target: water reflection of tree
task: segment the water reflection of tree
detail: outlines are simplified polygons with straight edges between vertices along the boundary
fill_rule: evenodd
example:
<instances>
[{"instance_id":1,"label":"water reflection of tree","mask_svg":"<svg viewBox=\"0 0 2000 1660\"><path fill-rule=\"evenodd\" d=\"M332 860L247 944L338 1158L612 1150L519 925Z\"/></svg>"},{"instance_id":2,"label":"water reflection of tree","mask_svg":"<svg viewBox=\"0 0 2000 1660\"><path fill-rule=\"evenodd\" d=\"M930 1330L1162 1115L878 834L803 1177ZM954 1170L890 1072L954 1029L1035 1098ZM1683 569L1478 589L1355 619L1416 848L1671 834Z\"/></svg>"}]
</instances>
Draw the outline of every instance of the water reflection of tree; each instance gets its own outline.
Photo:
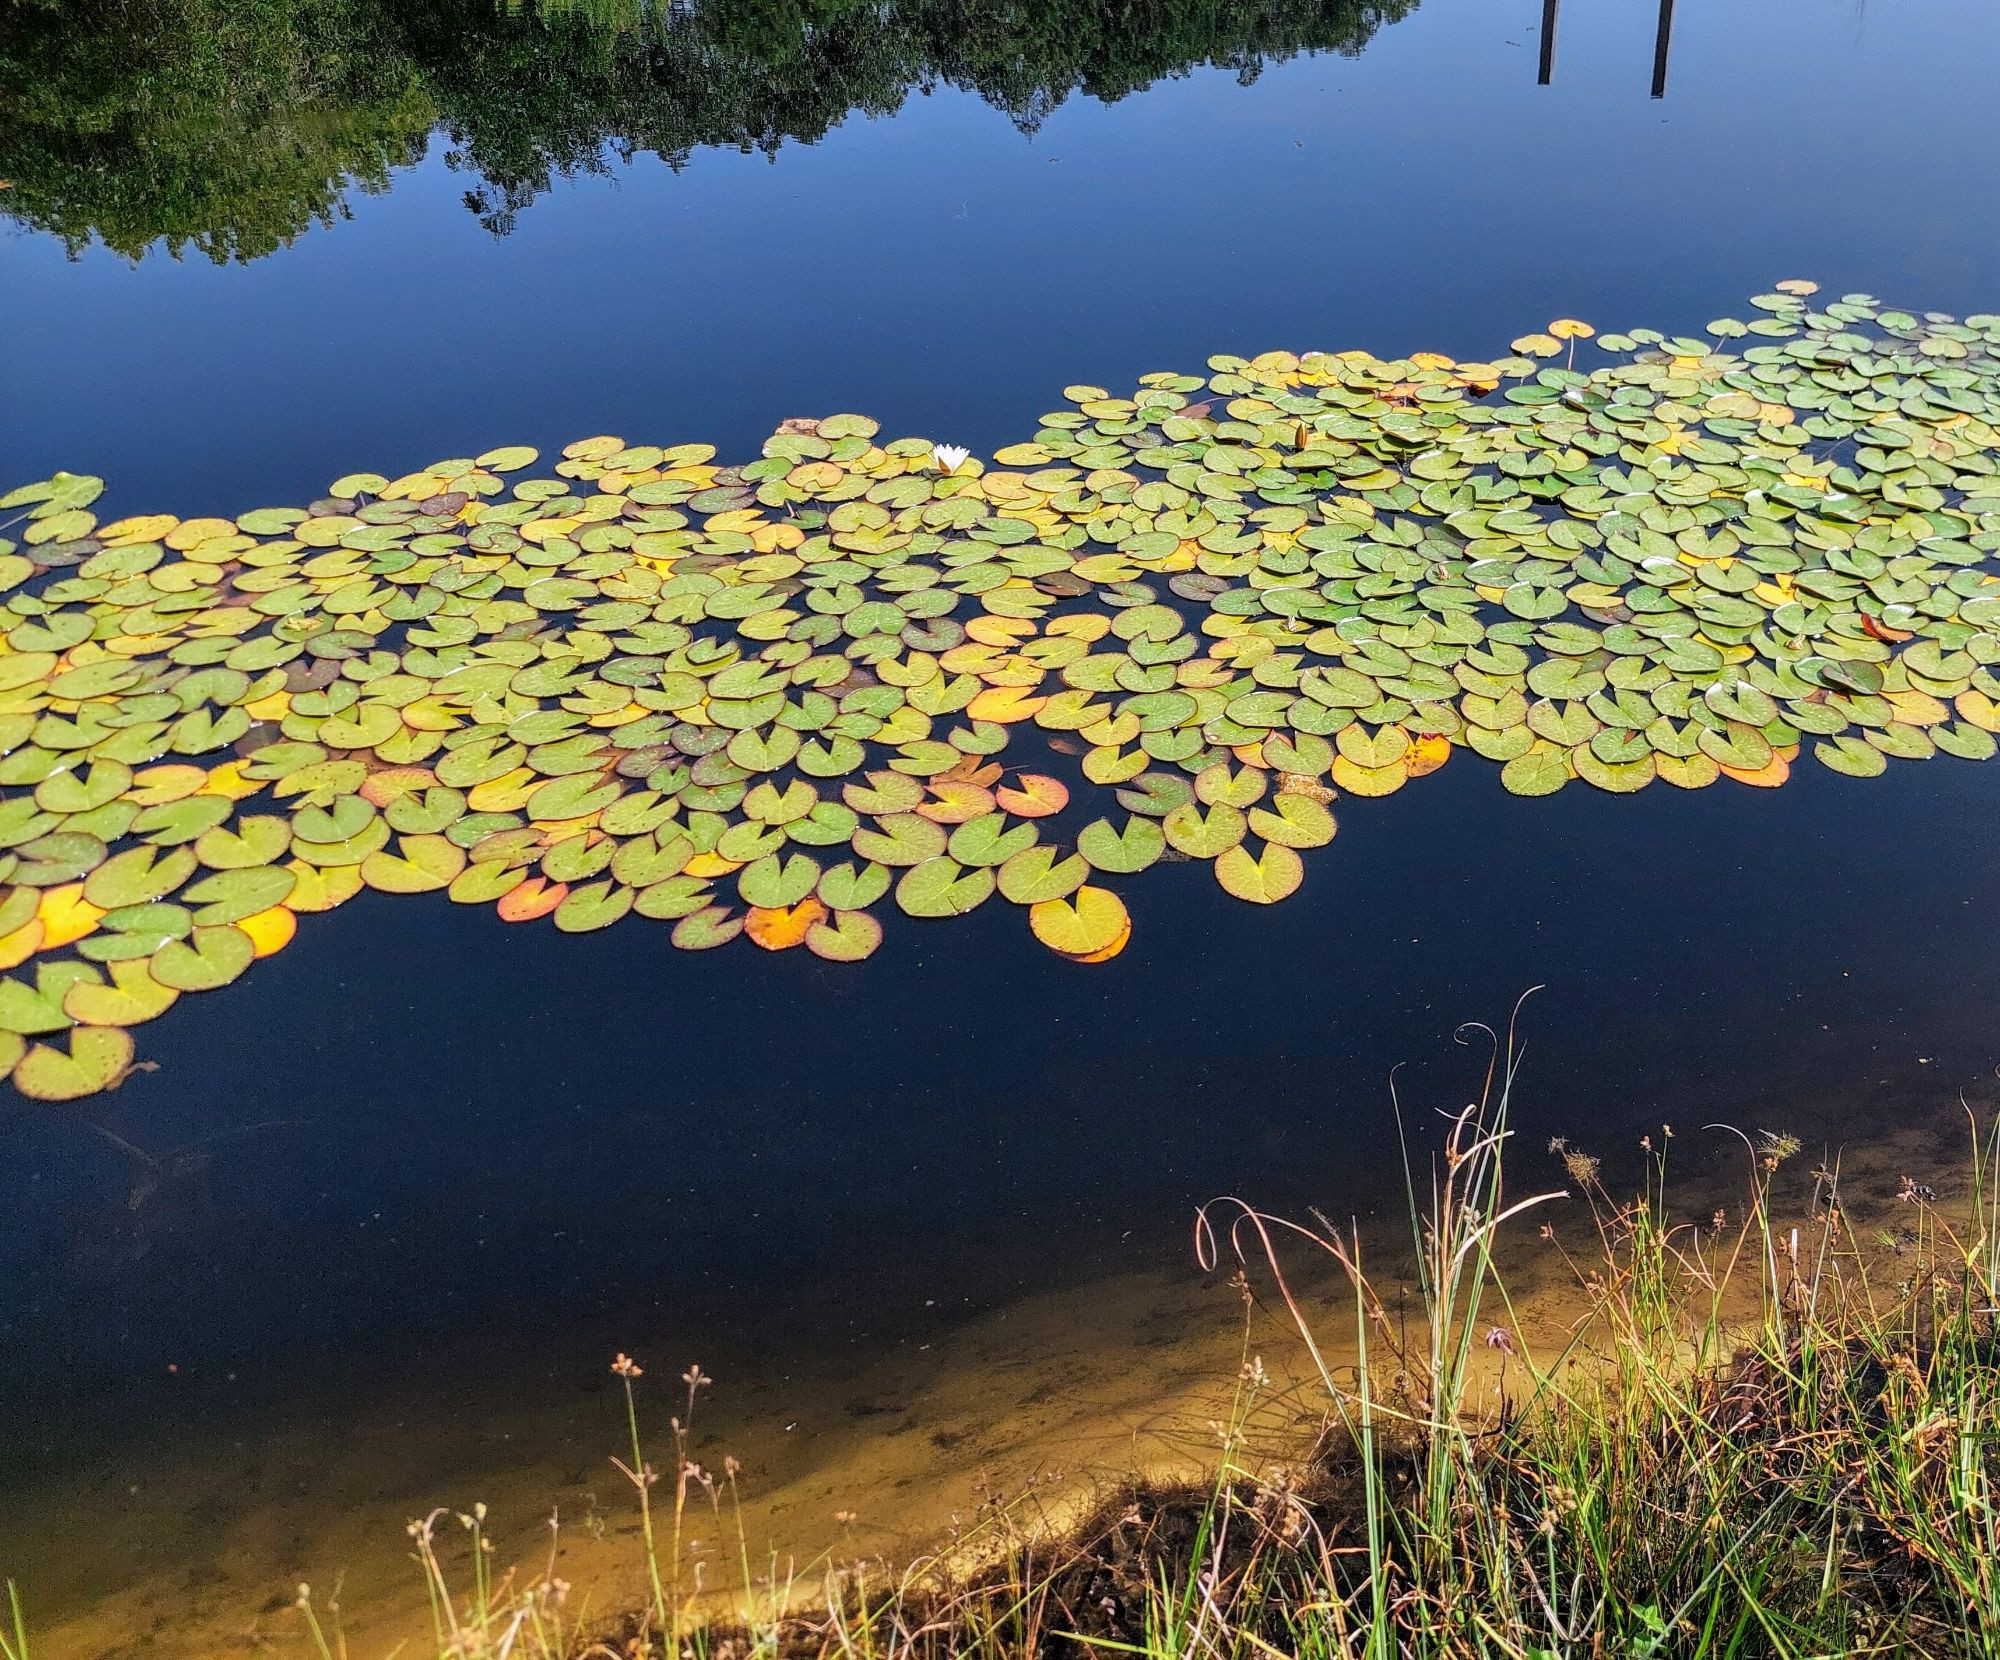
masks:
<instances>
[{"instance_id":1,"label":"water reflection of tree","mask_svg":"<svg viewBox=\"0 0 2000 1660\"><path fill-rule=\"evenodd\" d=\"M443 130L449 163L469 175L466 203L496 235L558 177L603 169L612 158L651 152L678 167L705 146L774 153L787 141L814 142L850 114L891 114L912 93L945 84L979 95L1028 132L1077 92L1108 101L1205 63L1232 68L1247 82L1267 63L1308 51L1356 52L1417 0L706 0L668 5L645 0L434 0L413 7L388 0L0 0L0 180L0 214L80 249L95 239L133 258L156 244L222 261L255 259L343 213L347 192L385 187L392 167L421 158L433 128Z\"/></svg>"},{"instance_id":2,"label":"water reflection of tree","mask_svg":"<svg viewBox=\"0 0 2000 1660\"><path fill-rule=\"evenodd\" d=\"M415 65L398 52L382 52L376 0L0 0L0 177L10 181L0 212L77 250L95 240L132 257L161 242L176 253L191 246L217 262L254 259L342 213L347 190L385 188L392 167L418 158L435 114Z\"/></svg>"}]
</instances>

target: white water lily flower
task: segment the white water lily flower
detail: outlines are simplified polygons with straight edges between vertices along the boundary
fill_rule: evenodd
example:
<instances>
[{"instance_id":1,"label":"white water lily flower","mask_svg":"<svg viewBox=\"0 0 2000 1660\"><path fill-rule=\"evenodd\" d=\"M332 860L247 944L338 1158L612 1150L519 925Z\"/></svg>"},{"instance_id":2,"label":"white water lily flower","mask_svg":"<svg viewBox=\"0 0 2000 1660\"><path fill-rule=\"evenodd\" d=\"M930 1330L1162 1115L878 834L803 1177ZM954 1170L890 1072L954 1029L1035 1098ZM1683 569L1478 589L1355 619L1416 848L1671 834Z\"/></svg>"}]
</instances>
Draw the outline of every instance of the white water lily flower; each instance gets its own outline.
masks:
<instances>
[{"instance_id":1,"label":"white water lily flower","mask_svg":"<svg viewBox=\"0 0 2000 1660\"><path fill-rule=\"evenodd\" d=\"M967 447L948 444L933 444L933 461L946 474L952 473L969 459L970 452Z\"/></svg>"}]
</instances>

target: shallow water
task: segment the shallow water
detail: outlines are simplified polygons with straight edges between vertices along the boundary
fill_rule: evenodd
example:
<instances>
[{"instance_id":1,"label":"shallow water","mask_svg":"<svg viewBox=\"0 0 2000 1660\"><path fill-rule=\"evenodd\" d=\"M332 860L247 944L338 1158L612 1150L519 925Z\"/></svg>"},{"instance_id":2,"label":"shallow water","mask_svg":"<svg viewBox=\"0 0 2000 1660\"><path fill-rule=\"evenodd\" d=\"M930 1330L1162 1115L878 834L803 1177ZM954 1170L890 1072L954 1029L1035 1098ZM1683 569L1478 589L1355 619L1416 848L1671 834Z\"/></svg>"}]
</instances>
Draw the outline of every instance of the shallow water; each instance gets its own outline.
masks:
<instances>
[{"instance_id":1,"label":"shallow water","mask_svg":"<svg viewBox=\"0 0 2000 1660\"><path fill-rule=\"evenodd\" d=\"M1862 783L1803 766L1788 788L1521 801L1467 755L1389 800L1352 802L1301 894L1273 912L1234 904L1197 868L1155 871L1124 956L1087 973L1044 952L996 906L939 930L896 920L882 953L857 969L736 950L689 958L643 924L571 939L430 900L359 898L220 999L192 999L148 1034L156 1071L80 1111L0 1109L1 1574L23 1574L52 1655L218 1653L287 1627L265 1600L353 1564L350 1607L393 1578L406 1518L435 1502L506 1501L523 1541L547 1503L618 1517L609 1355L637 1352L662 1382L692 1359L724 1378L716 1409L783 1537L817 1549L839 1508L862 1512L873 1549L941 1525L987 1469L1114 1469L1195 1458L1235 1357L1234 1301L1189 1263L1190 1206L1217 1191L1388 1219L1402 1207L1387 1072L1415 1106L1457 1105L1478 1080L1453 1024L1499 1019L1532 983L1524 1143L1561 1133L1616 1158L1663 1118L1860 1141L1940 1113L2000 1055L1998 769L1938 761ZM1692 329L1788 274L1963 313L2000 306L2000 116L1983 88L2000 21L1976 4L1678 6L1659 99L1655 7L1568 2L1545 86L1539 7L1514 0L1095 13L1051 4L1000 23L951 7L858 15L810 36L697 6L700 52L562 16L217 0L117 51L132 20L106 7L58 51L31 7L0 13L0 65L45 102L0 120L0 304L17 320L0 408L0 471L100 470L114 511L227 512L315 495L335 473L603 430L748 454L783 415L843 408L985 449L1025 435L1059 388L1281 345L1489 355L1553 315ZM351 101L287 120L301 175L243 168L272 138L179 116L186 154L50 133L46 103L120 108L146 52L190 52L207 18L252 111L329 83ZM296 194L318 150L384 132L382 178ZM351 73L303 75L267 31L291 21ZM226 223L238 261L152 238ZM312 200L338 209L285 240Z\"/></svg>"}]
</instances>

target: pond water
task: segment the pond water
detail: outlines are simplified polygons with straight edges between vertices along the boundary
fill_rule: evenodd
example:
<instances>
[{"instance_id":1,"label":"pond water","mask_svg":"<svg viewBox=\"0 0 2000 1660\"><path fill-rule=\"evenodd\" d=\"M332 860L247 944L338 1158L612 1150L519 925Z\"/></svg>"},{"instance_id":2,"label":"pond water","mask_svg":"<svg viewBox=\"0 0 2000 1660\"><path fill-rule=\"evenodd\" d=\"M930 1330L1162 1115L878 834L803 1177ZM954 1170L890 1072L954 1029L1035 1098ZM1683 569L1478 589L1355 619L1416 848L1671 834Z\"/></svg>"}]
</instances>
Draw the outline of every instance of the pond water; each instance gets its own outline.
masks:
<instances>
[{"instance_id":1,"label":"pond water","mask_svg":"<svg viewBox=\"0 0 2000 1660\"><path fill-rule=\"evenodd\" d=\"M1802 765L1787 788L1516 798L1465 756L1391 800L1350 802L1300 894L1275 910L1236 904L1194 865L1152 872L1124 954L1087 970L1042 950L1000 905L939 928L891 918L883 950L855 968L739 948L689 956L644 922L572 938L429 898L361 896L219 998L193 998L145 1033L150 1072L74 1108L0 1104L0 1574L24 1579L52 1656L250 1652L294 1580L350 1569L352 1605L396 1578L402 1522L430 1505L506 1495L524 1539L549 1503L615 1509L610 1354L717 1372L778 1524L809 1545L849 1506L893 1537L942 1519L985 1470L1128 1462L1192 1440L1171 1408L1198 1393L1234 1309L1187 1261L1190 1206L1215 1192L1387 1218L1403 1204L1386 1075L1425 1107L1464 1100L1478 1068L1449 1036L1535 985L1524 1126L1617 1155L1663 1118L1863 1141L1936 1116L2000 1057L2000 770L1942 759L1863 781ZM13 325L0 412L0 485L66 468L105 474L109 513L225 514L318 496L336 474L602 432L750 457L781 418L848 409L983 453L1028 436L1060 390L1284 346L1490 358L1555 315L1687 333L1786 276L1965 315L2000 302L2000 117L1987 89L2000 17L1976 2L1428 0L804 7L705 0L669 11L362 0L195 0L76 8L0 0L0 305Z\"/></svg>"}]
</instances>

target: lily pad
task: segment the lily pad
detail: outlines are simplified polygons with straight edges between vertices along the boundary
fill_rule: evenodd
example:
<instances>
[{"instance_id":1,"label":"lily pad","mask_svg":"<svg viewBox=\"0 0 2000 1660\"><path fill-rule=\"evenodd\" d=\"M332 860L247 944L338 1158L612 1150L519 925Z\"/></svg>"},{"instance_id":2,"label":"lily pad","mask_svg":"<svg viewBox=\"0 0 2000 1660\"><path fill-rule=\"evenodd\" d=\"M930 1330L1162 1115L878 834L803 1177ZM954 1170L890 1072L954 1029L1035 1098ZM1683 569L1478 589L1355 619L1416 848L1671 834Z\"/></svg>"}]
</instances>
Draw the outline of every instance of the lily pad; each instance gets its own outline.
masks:
<instances>
[{"instance_id":1,"label":"lily pad","mask_svg":"<svg viewBox=\"0 0 2000 1660\"><path fill-rule=\"evenodd\" d=\"M856 830L851 838L854 851L861 858L889 867L909 867L940 856L945 852L948 838L940 826L914 813L898 812L879 819L874 828L864 827Z\"/></svg>"},{"instance_id":2,"label":"lily pad","mask_svg":"<svg viewBox=\"0 0 2000 1660\"><path fill-rule=\"evenodd\" d=\"M32 1045L14 1067L11 1081L21 1094L37 1101L60 1102L75 1100L115 1087L131 1067L135 1047L129 1033L115 1025L79 1025L71 1034L66 1049L39 1043Z\"/></svg>"},{"instance_id":3,"label":"lily pad","mask_svg":"<svg viewBox=\"0 0 2000 1660\"><path fill-rule=\"evenodd\" d=\"M1161 822L1165 840L1177 851L1193 858L1214 859L1240 842L1246 833L1248 820L1236 807L1220 804L1204 808L1191 803L1172 809Z\"/></svg>"},{"instance_id":4,"label":"lily pad","mask_svg":"<svg viewBox=\"0 0 2000 1660\"><path fill-rule=\"evenodd\" d=\"M1510 793L1785 784L1801 744L1829 768L1864 777L1931 756L2000 757L2000 328L1848 298L1815 311L1794 283L1697 339L1555 321L1496 364L1342 355L1215 359L1207 376L1150 376L1130 398L1083 386L994 472L851 415L790 423L748 464L603 435L568 446L552 479L527 446L507 445L402 475L350 473L325 502L202 519L147 513L98 526L95 477L62 475L9 490L26 556L0 545L10 616L0 657L0 975L0 1069L89 1081L94 1069L29 1047L72 1021L110 1032L228 978L364 887L492 904L503 919L599 929L637 911L697 950L734 938L850 962L878 948L876 906L946 917L1003 892L1075 961L1108 961L1130 938L1130 915L1088 876L1202 857L1228 892L1266 903L1297 885L1300 853L1334 838L1333 798L1394 795L1466 750L1495 763ZM1050 831L1076 795L1076 853Z\"/></svg>"},{"instance_id":5,"label":"lily pad","mask_svg":"<svg viewBox=\"0 0 2000 1660\"><path fill-rule=\"evenodd\" d=\"M109 964L110 984L79 980L68 987L63 1000L63 1011L80 1025L128 1028L159 1017L178 1000L179 992L154 980L144 961L125 961Z\"/></svg>"},{"instance_id":6,"label":"lily pad","mask_svg":"<svg viewBox=\"0 0 2000 1660\"><path fill-rule=\"evenodd\" d=\"M725 906L711 905L684 916L676 923L671 940L677 948L685 950L708 950L725 944L742 932L744 919Z\"/></svg>"},{"instance_id":7,"label":"lily pad","mask_svg":"<svg viewBox=\"0 0 2000 1660\"><path fill-rule=\"evenodd\" d=\"M1030 908L1029 923L1037 938L1051 949L1074 958L1086 958L1106 949L1130 929L1130 916L1115 892L1085 885L1070 898L1045 901Z\"/></svg>"},{"instance_id":8,"label":"lily pad","mask_svg":"<svg viewBox=\"0 0 2000 1660\"><path fill-rule=\"evenodd\" d=\"M1295 891L1303 880L1303 865L1297 853L1287 846L1271 842L1256 856L1240 844L1229 849L1216 860L1214 869L1217 882L1232 896L1254 903L1269 904L1282 900Z\"/></svg>"},{"instance_id":9,"label":"lily pad","mask_svg":"<svg viewBox=\"0 0 2000 1660\"><path fill-rule=\"evenodd\" d=\"M1523 796L1541 796L1553 794L1567 783L1572 775L1568 754L1559 747L1533 749L1502 767L1501 783L1511 793Z\"/></svg>"},{"instance_id":10,"label":"lily pad","mask_svg":"<svg viewBox=\"0 0 2000 1660\"><path fill-rule=\"evenodd\" d=\"M745 904L763 909L789 909L814 893L821 879L820 867L805 854L795 854L781 860L777 855L767 855L745 867L738 877L738 890Z\"/></svg>"},{"instance_id":11,"label":"lily pad","mask_svg":"<svg viewBox=\"0 0 2000 1660\"><path fill-rule=\"evenodd\" d=\"M1135 816L1127 818L1122 830L1114 828L1108 820L1095 820L1078 833L1077 852L1096 869L1109 874L1133 874L1152 866L1165 851L1166 839L1157 822L1151 819Z\"/></svg>"},{"instance_id":12,"label":"lily pad","mask_svg":"<svg viewBox=\"0 0 2000 1660\"><path fill-rule=\"evenodd\" d=\"M371 852L360 861L360 877L369 887L389 893L425 893L447 888L460 876L467 866L467 853L442 835L406 835L401 838L393 855L383 847Z\"/></svg>"},{"instance_id":13,"label":"lily pad","mask_svg":"<svg viewBox=\"0 0 2000 1660\"><path fill-rule=\"evenodd\" d=\"M815 955L832 962L847 963L861 961L874 953L881 943L883 935L880 923L865 911L833 911L807 929L805 944Z\"/></svg>"},{"instance_id":14,"label":"lily pad","mask_svg":"<svg viewBox=\"0 0 2000 1660\"><path fill-rule=\"evenodd\" d=\"M1066 898L1083 886L1091 871L1091 865L1079 856L1059 857L1057 848L1041 844L1012 855L998 870L998 884L1002 896L1013 903L1031 906L1045 901Z\"/></svg>"},{"instance_id":15,"label":"lily pad","mask_svg":"<svg viewBox=\"0 0 2000 1660\"><path fill-rule=\"evenodd\" d=\"M951 833L948 844L951 857L961 864L972 866L999 866L1035 847L1039 833L1032 823L1009 824L1004 814L995 811L958 825Z\"/></svg>"},{"instance_id":16,"label":"lily pad","mask_svg":"<svg viewBox=\"0 0 2000 1660\"><path fill-rule=\"evenodd\" d=\"M178 991L203 991L217 989L237 979L255 958L255 944L248 935L231 925L198 927L189 941L172 941L161 947L150 960L150 976L162 986Z\"/></svg>"},{"instance_id":17,"label":"lily pad","mask_svg":"<svg viewBox=\"0 0 2000 1660\"><path fill-rule=\"evenodd\" d=\"M942 918L967 913L989 898L997 885L994 871L986 868L968 869L949 857L934 857L910 868L896 884L896 901L905 914L923 918Z\"/></svg>"},{"instance_id":18,"label":"lily pad","mask_svg":"<svg viewBox=\"0 0 2000 1660\"><path fill-rule=\"evenodd\" d=\"M186 903L199 907L193 914L197 927L208 927L235 922L285 901L297 883L296 873L281 865L224 871L190 885L182 896ZM457 848L449 848L454 858L462 864L464 856Z\"/></svg>"},{"instance_id":19,"label":"lily pad","mask_svg":"<svg viewBox=\"0 0 2000 1660\"><path fill-rule=\"evenodd\" d=\"M553 913L553 923L558 930L567 933L590 932L610 926L620 920L632 909L637 896L632 888L608 879L571 887Z\"/></svg>"}]
</instances>

